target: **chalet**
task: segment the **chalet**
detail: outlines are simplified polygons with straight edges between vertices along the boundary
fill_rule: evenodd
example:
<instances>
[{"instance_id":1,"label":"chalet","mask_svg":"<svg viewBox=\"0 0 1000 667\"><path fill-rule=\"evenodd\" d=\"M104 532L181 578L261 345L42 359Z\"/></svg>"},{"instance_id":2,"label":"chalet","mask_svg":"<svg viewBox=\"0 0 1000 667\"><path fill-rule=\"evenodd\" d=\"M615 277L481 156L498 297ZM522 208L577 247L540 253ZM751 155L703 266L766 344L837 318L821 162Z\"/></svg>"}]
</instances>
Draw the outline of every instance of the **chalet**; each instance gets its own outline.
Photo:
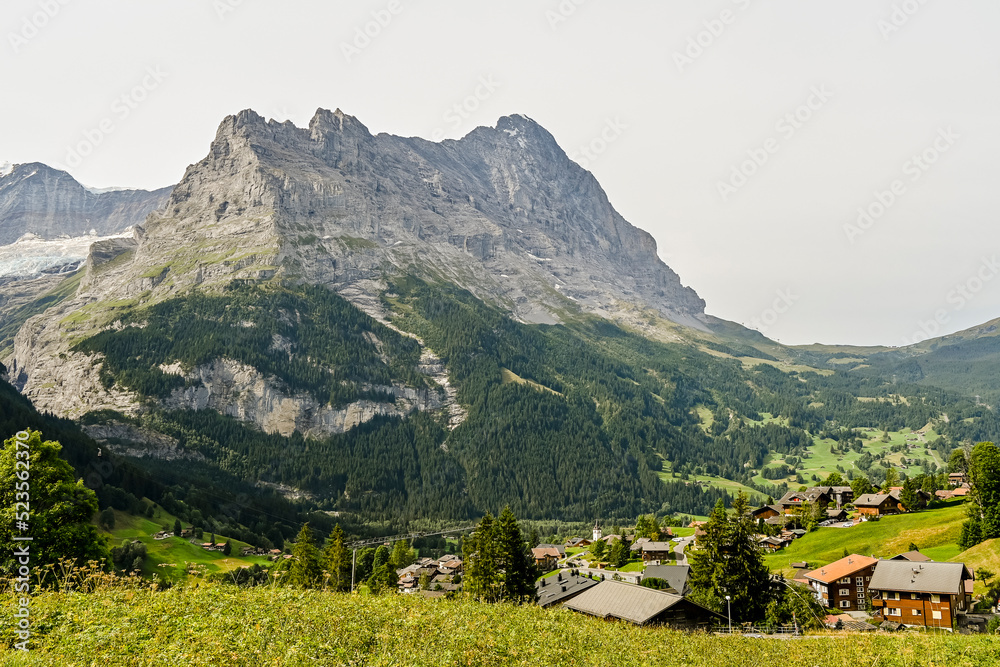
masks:
<instances>
[{"instance_id":1,"label":"chalet","mask_svg":"<svg viewBox=\"0 0 1000 667\"><path fill-rule=\"evenodd\" d=\"M964 497L968 495L970 488L966 485L965 485L952 490L952 497Z\"/></svg>"},{"instance_id":2,"label":"chalet","mask_svg":"<svg viewBox=\"0 0 1000 667\"><path fill-rule=\"evenodd\" d=\"M880 561L875 558L854 554L807 573L805 577L819 602L829 608L846 611L864 611L867 607L869 583L873 575L875 566Z\"/></svg>"},{"instance_id":3,"label":"chalet","mask_svg":"<svg viewBox=\"0 0 1000 667\"><path fill-rule=\"evenodd\" d=\"M887 621L891 621L910 626L939 628L950 630L954 627L958 615L965 612L970 606L969 584L975 578L963 563L913 562L905 560L884 560L878 562L870 584L873 605L877 614Z\"/></svg>"},{"instance_id":4,"label":"chalet","mask_svg":"<svg viewBox=\"0 0 1000 667\"><path fill-rule=\"evenodd\" d=\"M849 486L835 486L830 488L830 494L834 503L838 509L852 502L854 497L853 489Z\"/></svg>"},{"instance_id":5,"label":"chalet","mask_svg":"<svg viewBox=\"0 0 1000 667\"><path fill-rule=\"evenodd\" d=\"M656 542L650 541L642 544L642 558L644 562L669 560L673 553L673 545L669 542Z\"/></svg>"},{"instance_id":6,"label":"chalet","mask_svg":"<svg viewBox=\"0 0 1000 667\"><path fill-rule=\"evenodd\" d=\"M856 509L860 515L867 516L880 516L892 514L896 514L900 512L898 499L887 493L875 493L863 495L856 499L854 503Z\"/></svg>"},{"instance_id":7,"label":"chalet","mask_svg":"<svg viewBox=\"0 0 1000 667\"><path fill-rule=\"evenodd\" d=\"M622 620L641 626L664 626L691 631L708 629L711 625L725 623L726 617L692 602L683 596L612 580L605 580L590 588L562 605L567 609L604 619Z\"/></svg>"},{"instance_id":8,"label":"chalet","mask_svg":"<svg viewBox=\"0 0 1000 667\"><path fill-rule=\"evenodd\" d=\"M536 581L536 603L541 607L546 608L565 603L598 584L599 582L588 577L573 575L564 576L560 573L556 578L546 577Z\"/></svg>"},{"instance_id":9,"label":"chalet","mask_svg":"<svg viewBox=\"0 0 1000 667\"><path fill-rule=\"evenodd\" d=\"M752 517L757 520L765 520L777 517L780 517L784 515L784 508L778 504L772 505L765 505L751 512Z\"/></svg>"},{"instance_id":10,"label":"chalet","mask_svg":"<svg viewBox=\"0 0 1000 667\"><path fill-rule=\"evenodd\" d=\"M564 544L564 548L584 548L590 546L593 542L587 538L574 537L567 540Z\"/></svg>"},{"instance_id":11,"label":"chalet","mask_svg":"<svg viewBox=\"0 0 1000 667\"><path fill-rule=\"evenodd\" d=\"M672 592L681 595L686 595L690 593L690 587L688 583L690 571L690 566L686 565L651 565L644 569L641 580L652 579L659 579L667 583L669 587L666 592Z\"/></svg>"},{"instance_id":12,"label":"chalet","mask_svg":"<svg viewBox=\"0 0 1000 667\"><path fill-rule=\"evenodd\" d=\"M776 504L781 506L784 514L791 514L798 508L807 503L814 505L828 505L833 503L832 491L833 487L814 487L801 491L790 491L783 496Z\"/></svg>"},{"instance_id":13,"label":"chalet","mask_svg":"<svg viewBox=\"0 0 1000 667\"><path fill-rule=\"evenodd\" d=\"M791 544L791 540L783 537L779 537L761 536L758 540L758 544L763 549L771 552L780 550Z\"/></svg>"},{"instance_id":14,"label":"chalet","mask_svg":"<svg viewBox=\"0 0 1000 667\"><path fill-rule=\"evenodd\" d=\"M555 568L560 557L559 551L555 548L551 546L540 546L532 549L532 556L537 567L544 571L549 571Z\"/></svg>"},{"instance_id":15,"label":"chalet","mask_svg":"<svg viewBox=\"0 0 1000 667\"><path fill-rule=\"evenodd\" d=\"M921 509L925 508L932 497L929 493L918 488L915 493L917 497L917 507ZM902 513L908 510L901 504L901 495L904 487L890 487L890 494L900 502L899 508Z\"/></svg>"},{"instance_id":16,"label":"chalet","mask_svg":"<svg viewBox=\"0 0 1000 667\"><path fill-rule=\"evenodd\" d=\"M959 487L967 483L968 481L967 474L963 472L955 472L948 475L949 485Z\"/></svg>"},{"instance_id":17,"label":"chalet","mask_svg":"<svg viewBox=\"0 0 1000 667\"><path fill-rule=\"evenodd\" d=\"M843 509L826 509L826 516L828 520L836 521L840 522L842 521L846 521L848 517L847 512Z\"/></svg>"},{"instance_id":18,"label":"chalet","mask_svg":"<svg viewBox=\"0 0 1000 667\"><path fill-rule=\"evenodd\" d=\"M630 553L641 553L642 549L642 545L652 541L648 538L644 537L637 538L633 544L631 544L630 549Z\"/></svg>"},{"instance_id":19,"label":"chalet","mask_svg":"<svg viewBox=\"0 0 1000 667\"><path fill-rule=\"evenodd\" d=\"M936 490L935 493L935 497L940 500L948 500L954 497L953 491L949 490Z\"/></svg>"}]
</instances>

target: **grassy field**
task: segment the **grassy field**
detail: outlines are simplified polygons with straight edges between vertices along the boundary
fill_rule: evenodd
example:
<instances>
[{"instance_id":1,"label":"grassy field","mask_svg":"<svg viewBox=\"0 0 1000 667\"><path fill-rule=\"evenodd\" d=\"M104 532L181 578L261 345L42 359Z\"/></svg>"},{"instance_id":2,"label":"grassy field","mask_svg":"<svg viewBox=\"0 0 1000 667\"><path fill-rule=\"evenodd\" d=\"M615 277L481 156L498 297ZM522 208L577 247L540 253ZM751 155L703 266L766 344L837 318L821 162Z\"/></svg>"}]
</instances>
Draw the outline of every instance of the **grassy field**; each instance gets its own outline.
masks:
<instances>
[{"instance_id":1,"label":"grassy field","mask_svg":"<svg viewBox=\"0 0 1000 667\"><path fill-rule=\"evenodd\" d=\"M101 529L102 534L109 537L111 546L119 546L123 539L142 541L146 545L147 555L143 567L143 574L147 576L158 573L173 580L183 579L185 575L185 562L203 565L208 573L229 571L239 567L257 564L268 565L267 557L261 556L239 557L240 548L251 545L231 539L231 556L225 556L221 552L209 551L190 543L187 538L171 537L159 541L151 536L161 530L164 525L172 526L174 522L173 516L158 508L158 516L150 519L115 511L115 527L110 531ZM224 543L227 538L216 534L216 543ZM208 542L211 538L210 533L205 533L203 541Z\"/></svg>"},{"instance_id":2,"label":"grassy field","mask_svg":"<svg viewBox=\"0 0 1000 667\"><path fill-rule=\"evenodd\" d=\"M797 641L686 634L588 618L566 610L544 610L535 606L483 605L465 599L447 600L395 595L380 597L273 589L241 589L225 586L204 586L194 589L104 591L88 595L44 593L32 601L32 622L36 632L27 654L11 650L12 614L0 615L0 664L57 666L234 665L288 666L315 665L418 666L475 665L492 666L539 665L697 667L805 666L842 667L977 667L997 664L1000 654L1000 636L904 635L827 633ZM7 593L0 600L6 610L13 606L13 597Z\"/></svg>"},{"instance_id":3,"label":"grassy field","mask_svg":"<svg viewBox=\"0 0 1000 667\"><path fill-rule=\"evenodd\" d=\"M795 572L789 563L806 561L812 566L818 566L840 559L845 552L880 557L890 557L906 551L912 542L935 561L958 560L961 550L957 545L965 515L965 506L960 503L952 503L943 508L885 517L876 522L865 522L850 528L821 528L796 540L788 547L764 558L771 569L789 576Z\"/></svg>"}]
</instances>

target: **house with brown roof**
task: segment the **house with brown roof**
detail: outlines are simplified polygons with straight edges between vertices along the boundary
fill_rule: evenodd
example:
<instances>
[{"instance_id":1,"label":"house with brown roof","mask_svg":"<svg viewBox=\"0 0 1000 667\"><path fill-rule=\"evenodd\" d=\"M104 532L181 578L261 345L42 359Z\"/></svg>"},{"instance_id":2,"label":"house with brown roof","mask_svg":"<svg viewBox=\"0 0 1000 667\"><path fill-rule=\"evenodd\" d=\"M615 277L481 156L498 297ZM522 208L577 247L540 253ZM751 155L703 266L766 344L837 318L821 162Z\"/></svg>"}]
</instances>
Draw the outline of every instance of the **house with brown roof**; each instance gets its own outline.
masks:
<instances>
[{"instance_id":1,"label":"house with brown roof","mask_svg":"<svg viewBox=\"0 0 1000 667\"><path fill-rule=\"evenodd\" d=\"M931 558L922 553L918 550L914 550L896 555L888 560L903 560L911 562L927 562L932 560Z\"/></svg>"},{"instance_id":2,"label":"house with brown roof","mask_svg":"<svg viewBox=\"0 0 1000 667\"><path fill-rule=\"evenodd\" d=\"M872 593L872 603L877 615L886 620L910 626L932 627L949 630L953 629L958 615L967 611L970 606L970 589L974 576L964 563L912 562L905 560L883 560L878 562L869 586Z\"/></svg>"},{"instance_id":3,"label":"house with brown roof","mask_svg":"<svg viewBox=\"0 0 1000 667\"><path fill-rule=\"evenodd\" d=\"M881 516L900 513L900 505L898 499L887 493L874 493L863 495L856 499L854 503L856 509L861 516Z\"/></svg>"},{"instance_id":4,"label":"house with brown roof","mask_svg":"<svg viewBox=\"0 0 1000 667\"><path fill-rule=\"evenodd\" d=\"M561 555L558 549L551 545L534 547L531 551L537 567L544 571L554 570Z\"/></svg>"},{"instance_id":5,"label":"house with brown roof","mask_svg":"<svg viewBox=\"0 0 1000 667\"><path fill-rule=\"evenodd\" d=\"M750 513L753 518L757 520L765 520L785 515L784 514L784 508L778 504L773 504L771 505L765 505L754 510Z\"/></svg>"},{"instance_id":6,"label":"house with brown roof","mask_svg":"<svg viewBox=\"0 0 1000 667\"><path fill-rule=\"evenodd\" d=\"M792 514L798 508L807 503L814 505L829 505L834 502L832 494L833 487L812 487L802 491L790 491L783 496L776 504L781 506L784 514Z\"/></svg>"},{"instance_id":7,"label":"house with brown roof","mask_svg":"<svg viewBox=\"0 0 1000 667\"><path fill-rule=\"evenodd\" d=\"M804 576L818 601L826 607L840 611L863 611L867 608L869 583L874 573L875 565L879 562L876 558L853 554L805 574Z\"/></svg>"}]
</instances>

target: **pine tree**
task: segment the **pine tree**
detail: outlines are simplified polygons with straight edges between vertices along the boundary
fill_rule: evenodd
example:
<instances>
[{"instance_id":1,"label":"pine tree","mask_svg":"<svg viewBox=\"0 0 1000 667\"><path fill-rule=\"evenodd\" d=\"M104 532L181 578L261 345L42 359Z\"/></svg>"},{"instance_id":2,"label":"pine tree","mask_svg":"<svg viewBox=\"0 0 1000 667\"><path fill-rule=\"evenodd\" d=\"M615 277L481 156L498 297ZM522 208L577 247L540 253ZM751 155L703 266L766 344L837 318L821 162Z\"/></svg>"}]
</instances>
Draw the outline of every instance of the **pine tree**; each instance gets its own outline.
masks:
<instances>
[{"instance_id":1,"label":"pine tree","mask_svg":"<svg viewBox=\"0 0 1000 667\"><path fill-rule=\"evenodd\" d=\"M388 547L381 545L375 550L372 568L372 573L368 578L367 583L372 592L376 594L391 592L395 592L398 588L398 577L391 563L391 553Z\"/></svg>"},{"instance_id":2,"label":"pine tree","mask_svg":"<svg viewBox=\"0 0 1000 667\"><path fill-rule=\"evenodd\" d=\"M228 557L231 553L231 544L229 539L227 539L223 547L222 553Z\"/></svg>"},{"instance_id":3,"label":"pine tree","mask_svg":"<svg viewBox=\"0 0 1000 667\"><path fill-rule=\"evenodd\" d=\"M896 469L890 466L886 470L886 474L885 481L882 487L882 493L889 493L892 487L899 485L899 475Z\"/></svg>"},{"instance_id":4,"label":"pine tree","mask_svg":"<svg viewBox=\"0 0 1000 667\"><path fill-rule=\"evenodd\" d=\"M311 588L316 586L320 583L321 571L319 560L319 552L316 545L313 532L310 526L307 522L299 532L292 552L292 564L290 569L288 581L291 585L306 588Z\"/></svg>"},{"instance_id":5,"label":"pine tree","mask_svg":"<svg viewBox=\"0 0 1000 667\"><path fill-rule=\"evenodd\" d=\"M907 511L913 511L919 508L919 496L917 492L920 488L920 486L915 478L907 478L903 485L903 488L900 494L900 502Z\"/></svg>"},{"instance_id":6,"label":"pine tree","mask_svg":"<svg viewBox=\"0 0 1000 667\"><path fill-rule=\"evenodd\" d=\"M332 591L346 591L350 589L351 575L351 554L344 544L344 534L339 525L334 526L326 542L322 557L321 565L326 577L326 586Z\"/></svg>"},{"instance_id":7,"label":"pine tree","mask_svg":"<svg viewBox=\"0 0 1000 667\"><path fill-rule=\"evenodd\" d=\"M495 601L497 589L499 585L499 577L497 563L497 550L494 538L493 524L494 520L491 514L487 512L471 535L463 541L466 576L465 590L478 600L485 601Z\"/></svg>"},{"instance_id":8,"label":"pine tree","mask_svg":"<svg viewBox=\"0 0 1000 667\"><path fill-rule=\"evenodd\" d=\"M400 540L394 544L390 560L391 565L395 569L402 569L415 562L416 558L408 540Z\"/></svg>"},{"instance_id":9,"label":"pine tree","mask_svg":"<svg viewBox=\"0 0 1000 667\"><path fill-rule=\"evenodd\" d=\"M750 513L750 504L746 494L740 493L734 502L732 516L727 516L723 502L719 501L704 528L706 534L700 538L699 544L702 548L689 557L691 563L690 582L693 589L692 599L721 613L726 609L725 596L730 595L733 620L740 622L764 619L769 603L775 598L775 590L761 550L755 538L755 523Z\"/></svg>"},{"instance_id":10,"label":"pine tree","mask_svg":"<svg viewBox=\"0 0 1000 667\"><path fill-rule=\"evenodd\" d=\"M521 603L533 599L535 589L534 582L537 573L530 557L519 526L510 506L506 506L498 517L494 524L495 540L497 545L498 557L497 563L500 569L500 600L510 602Z\"/></svg>"},{"instance_id":11,"label":"pine tree","mask_svg":"<svg viewBox=\"0 0 1000 667\"><path fill-rule=\"evenodd\" d=\"M179 519L175 519L173 530L174 536L180 537L182 533L182 527L181 523Z\"/></svg>"}]
</instances>

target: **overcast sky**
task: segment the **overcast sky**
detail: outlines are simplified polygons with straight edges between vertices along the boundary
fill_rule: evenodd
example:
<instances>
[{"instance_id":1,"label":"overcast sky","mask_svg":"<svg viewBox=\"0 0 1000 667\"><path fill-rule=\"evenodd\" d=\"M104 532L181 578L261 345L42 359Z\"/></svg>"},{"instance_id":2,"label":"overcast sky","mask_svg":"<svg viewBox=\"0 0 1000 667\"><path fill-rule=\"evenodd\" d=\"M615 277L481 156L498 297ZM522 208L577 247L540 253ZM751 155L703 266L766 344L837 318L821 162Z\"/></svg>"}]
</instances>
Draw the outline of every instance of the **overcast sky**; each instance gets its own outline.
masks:
<instances>
[{"instance_id":1,"label":"overcast sky","mask_svg":"<svg viewBox=\"0 0 1000 667\"><path fill-rule=\"evenodd\" d=\"M756 327L782 343L903 344L926 332L950 333L1000 316L1000 228L997 224L1000 133L1000 4L993 0L547 0L486 3L452 0L321 1L317 0L4 0L0 13L3 93L0 103L0 161L39 161L65 168L86 185L156 187L178 182L186 166L203 158L222 118L247 107L267 116L305 126L317 107L343 109L374 131L429 138L458 137L503 115L522 112L547 127L569 154L594 172L623 216L656 237L662 258L707 301L709 313Z\"/></svg>"}]
</instances>

